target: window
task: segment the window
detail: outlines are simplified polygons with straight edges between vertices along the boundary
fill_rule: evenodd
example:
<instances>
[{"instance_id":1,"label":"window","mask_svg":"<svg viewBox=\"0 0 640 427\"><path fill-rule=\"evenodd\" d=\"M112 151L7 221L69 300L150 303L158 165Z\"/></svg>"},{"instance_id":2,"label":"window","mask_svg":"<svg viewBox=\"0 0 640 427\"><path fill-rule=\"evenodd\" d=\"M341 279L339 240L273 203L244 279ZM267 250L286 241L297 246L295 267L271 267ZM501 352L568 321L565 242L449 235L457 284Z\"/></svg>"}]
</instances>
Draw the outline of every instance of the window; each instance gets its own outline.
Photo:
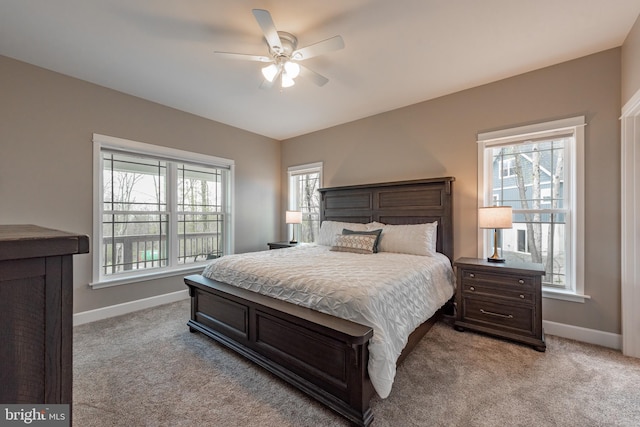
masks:
<instances>
[{"instance_id":1,"label":"window","mask_svg":"<svg viewBox=\"0 0 640 427\"><path fill-rule=\"evenodd\" d=\"M558 296L572 300L580 300L583 296L583 175L584 117L563 120L486 133L478 134L479 150L479 206L488 206L497 201L504 206L513 206L513 227L509 230L503 230L500 244L502 255L507 261L521 261L542 263L546 271L543 281L544 296ZM480 252L486 254L492 252L492 240L488 234L482 234L479 240Z\"/></svg>"},{"instance_id":2,"label":"window","mask_svg":"<svg viewBox=\"0 0 640 427\"><path fill-rule=\"evenodd\" d=\"M296 235L299 242L314 242L319 233L320 219L320 194L318 191L322 184L322 163L312 163L288 168L289 186L289 195L288 210L302 211L302 223L299 231Z\"/></svg>"},{"instance_id":3,"label":"window","mask_svg":"<svg viewBox=\"0 0 640 427\"><path fill-rule=\"evenodd\" d=\"M504 178L508 178L516 175L515 163L513 158L502 158L500 164L501 168L500 166L501 177Z\"/></svg>"},{"instance_id":4,"label":"window","mask_svg":"<svg viewBox=\"0 0 640 427\"><path fill-rule=\"evenodd\" d=\"M517 250L520 252L528 252L526 249L526 241L527 243L526 234L526 230L524 229L518 229L516 230L517 234Z\"/></svg>"},{"instance_id":5,"label":"window","mask_svg":"<svg viewBox=\"0 0 640 427\"><path fill-rule=\"evenodd\" d=\"M200 266L208 260L232 252L231 217L231 186L233 178L233 161L95 134L94 139L94 183L95 187L94 228L94 288L130 282L143 276L169 275L178 271Z\"/></svg>"}]
</instances>

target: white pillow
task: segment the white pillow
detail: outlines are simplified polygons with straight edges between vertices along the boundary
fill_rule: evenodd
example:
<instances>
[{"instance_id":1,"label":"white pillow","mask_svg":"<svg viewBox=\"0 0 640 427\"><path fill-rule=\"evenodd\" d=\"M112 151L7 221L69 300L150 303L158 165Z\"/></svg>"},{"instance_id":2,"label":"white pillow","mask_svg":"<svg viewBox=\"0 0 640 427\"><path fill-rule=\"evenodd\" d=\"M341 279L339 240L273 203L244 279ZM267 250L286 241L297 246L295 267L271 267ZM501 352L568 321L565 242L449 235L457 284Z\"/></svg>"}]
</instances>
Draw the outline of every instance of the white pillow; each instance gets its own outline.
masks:
<instances>
[{"instance_id":1,"label":"white pillow","mask_svg":"<svg viewBox=\"0 0 640 427\"><path fill-rule=\"evenodd\" d=\"M318 237L315 243L326 246L333 246L334 242L335 236L341 234L344 228L355 231L367 231L367 225L360 223L355 223L332 221L324 220L321 225Z\"/></svg>"},{"instance_id":2,"label":"white pillow","mask_svg":"<svg viewBox=\"0 0 640 427\"><path fill-rule=\"evenodd\" d=\"M378 249L379 252L390 252L429 256L434 256L436 252L437 228L437 221L432 223L401 225L383 225L380 223L371 223L367 225L371 228L382 228L382 233L379 240Z\"/></svg>"}]
</instances>

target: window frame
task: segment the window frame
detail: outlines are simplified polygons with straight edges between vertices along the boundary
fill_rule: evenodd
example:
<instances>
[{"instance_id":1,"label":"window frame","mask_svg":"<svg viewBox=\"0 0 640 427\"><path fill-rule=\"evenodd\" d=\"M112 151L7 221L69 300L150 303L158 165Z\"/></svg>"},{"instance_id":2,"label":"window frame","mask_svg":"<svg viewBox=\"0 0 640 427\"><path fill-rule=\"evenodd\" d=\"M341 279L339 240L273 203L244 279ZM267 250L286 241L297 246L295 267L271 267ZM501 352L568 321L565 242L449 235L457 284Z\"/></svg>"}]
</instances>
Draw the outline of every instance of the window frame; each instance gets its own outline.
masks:
<instances>
[{"instance_id":1,"label":"window frame","mask_svg":"<svg viewBox=\"0 0 640 427\"><path fill-rule=\"evenodd\" d=\"M323 162L316 162L288 167L287 172L288 191L287 198L287 210L297 210L298 207L296 203L295 193L292 189L292 178L296 176L315 173L319 174L318 188L322 188L323 184ZM287 239L289 239L289 227L287 227ZM298 233L297 236L300 242L301 233ZM320 212L318 212L318 222L320 219ZM319 228L320 224L318 224L318 232Z\"/></svg>"},{"instance_id":2,"label":"window frame","mask_svg":"<svg viewBox=\"0 0 640 427\"><path fill-rule=\"evenodd\" d=\"M552 298L576 302L583 302L590 297L584 294L584 164L584 147L585 143L584 130L586 123L584 115L570 118L481 133L477 134L478 152L478 207L491 206L493 202L491 187L492 160L491 149L500 145L508 145L539 138L546 138L568 133L574 133L573 143L568 143L569 147L565 147L568 160L568 170L565 176L565 186L568 190L568 208L570 219L568 226L571 240L569 246L570 253L567 260L567 289L561 289L543 286L543 297ZM478 229L478 257L486 257L491 239L486 230Z\"/></svg>"},{"instance_id":3,"label":"window frame","mask_svg":"<svg viewBox=\"0 0 640 427\"><path fill-rule=\"evenodd\" d=\"M108 150L127 154L140 155L176 163L182 162L190 164L229 170L228 177L224 191L226 192L223 210L225 217L223 247L223 253L234 253L234 176L235 164L233 160L177 149L149 144L121 138L98 134L93 134L93 231L92 282L90 286L95 289L132 283L153 279L200 271L207 261L203 261L187 264L177 264L177 257L173 260L173 255L177 255L177 243L178 231L176 225L178 212L168 207L170 217L168 236L171 245L168 266L145 270L141 270L113 275L103 275L101 265L102 245L95 242L102 242L103 204L103 177L102 152ZM174 185L167 185L167 198L176 199L176 195L170 193ZM171 180L178 179L172 175ZM178 203L174 200L172 204Z\"/></svg>"}]
</instances>

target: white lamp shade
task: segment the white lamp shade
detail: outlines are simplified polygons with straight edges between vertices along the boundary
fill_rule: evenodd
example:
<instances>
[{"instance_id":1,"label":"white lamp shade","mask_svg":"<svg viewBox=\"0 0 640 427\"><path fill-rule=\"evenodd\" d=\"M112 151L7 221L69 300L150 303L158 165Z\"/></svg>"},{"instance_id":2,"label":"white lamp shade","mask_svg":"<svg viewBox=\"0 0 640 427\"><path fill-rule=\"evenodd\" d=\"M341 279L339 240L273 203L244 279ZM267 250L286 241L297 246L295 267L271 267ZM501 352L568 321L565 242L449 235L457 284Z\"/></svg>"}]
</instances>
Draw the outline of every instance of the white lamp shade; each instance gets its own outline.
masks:
<instances>
[{"instance_id":1,"label":"white lamp shade","mask_svg":"<svg viewBox=\"0 0 640 427\"><path fill-rule=\"evenodd\" d=\"M289 224L301 224L302 222L302 212L298 211L286 211L286 223Z\"/></svg>"},{"instance_id":2,"label":"white lamp shade","mask_svg":"<svg viewBox=\"0 0 640 427\"><path fill-rule=\"evenodd\" d=\"M288 61L284 64L284 68L287 74L291 79L294 79L298 76L300 72L300 68L299 64L289 61Z\"/></svg>"},{"instance_id":3,"label":"white lamp shade","mask_svg":"<svg viewBox=\"0 0 640 427\"><path fill-rule=\"evenodd\" d=\"M479 208L478 215L478 224L479 228L488 229L507 229L512 227L512 206L494 206L492 207L485 207Z\"/></svg>"},{"instance_id":4,"label":"white lamp shade","mask_svg":"<svg viewBox=\"0 0 640 427\"><path fill-rule=\"evenodd\" d=\"M270 82L274 82L273 81L278 72L278 67L274 64L270 64L269 66L262 68L262 73L266 80Z\"/></svg>"},{"instance_id":5,"label":"white lamp shade","mask_svg":"<svg viewBox=\"0 0 640 427\"><path fill-rule=\"evenodd\" d=\"M290 87L295 85L295 81L290 77L286 71L283 71L281 77L281 87L284 88Z\"/></svg>"}]
</instances>

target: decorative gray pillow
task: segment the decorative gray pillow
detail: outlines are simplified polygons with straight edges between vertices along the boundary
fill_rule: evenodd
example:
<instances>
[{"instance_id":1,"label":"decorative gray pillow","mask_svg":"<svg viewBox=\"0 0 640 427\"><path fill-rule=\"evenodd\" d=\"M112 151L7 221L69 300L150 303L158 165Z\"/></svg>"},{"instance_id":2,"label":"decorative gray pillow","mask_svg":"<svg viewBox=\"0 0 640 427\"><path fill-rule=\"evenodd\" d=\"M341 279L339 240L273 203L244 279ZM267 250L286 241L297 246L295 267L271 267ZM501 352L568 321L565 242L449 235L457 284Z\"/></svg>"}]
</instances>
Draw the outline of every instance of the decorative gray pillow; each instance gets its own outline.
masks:
<instances>
[{"instance_id":1,"label":"decorative gray pillow","mask_svg":"<svg viewBox=\"0 0 640 427\"><path fill-rule=\"evenodd\" d=\"M345 235L351 234L366 235L375 235L376 239L374 245L373 252L376 253L378 252L378 245L382 231L382 229L373 230L365 231L358 231L347 229L346 228L342 230L342 234Z\"/></svg>"},{"instance_id":2,"label":"decorative gray pillow","mask_svg":"<svg viewBox=\"0 0 640 427\"><path fill-rule=\"evenodd\" d=\"M377 236L373 234L367 234L363 235L359 234L343 234L335 236L334 244L331 248L330 251L349 252L363 254L373 254L373 249Z\"/></svg>"}]
</instances>

